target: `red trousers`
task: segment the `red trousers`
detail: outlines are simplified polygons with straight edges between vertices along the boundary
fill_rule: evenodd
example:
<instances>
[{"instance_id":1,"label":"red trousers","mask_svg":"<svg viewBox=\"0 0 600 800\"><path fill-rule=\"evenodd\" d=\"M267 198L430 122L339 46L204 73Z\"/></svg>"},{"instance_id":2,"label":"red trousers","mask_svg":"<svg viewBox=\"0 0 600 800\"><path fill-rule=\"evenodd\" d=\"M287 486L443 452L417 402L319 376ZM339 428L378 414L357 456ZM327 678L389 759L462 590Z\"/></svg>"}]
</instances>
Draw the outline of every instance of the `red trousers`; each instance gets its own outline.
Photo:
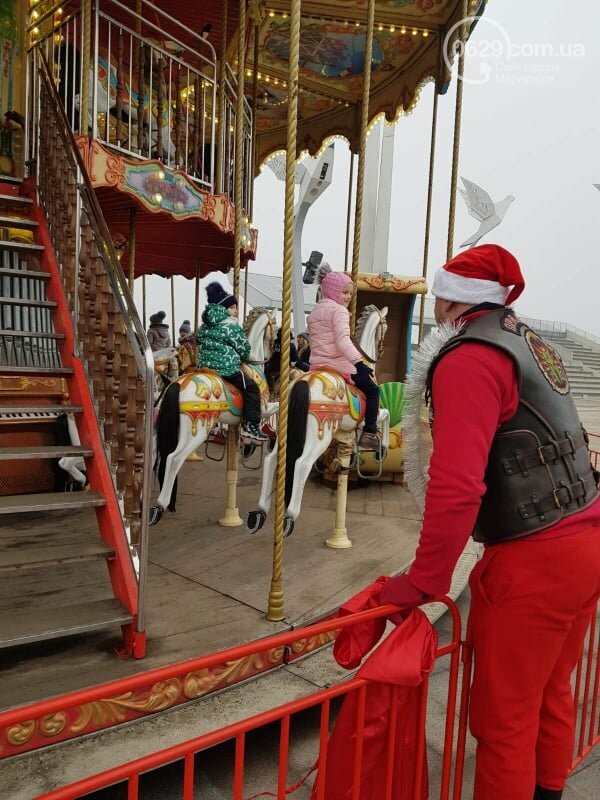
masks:
<instances>
[{"instance_id":1,"label":"red trousers","mask_svg":"<svg viewBox=\"0 0 600 800\"><path fill-rule=\"evenodd\" d=\"M575 534L552 539L533 536L488 547L471 575L470 639L474 650L474 668L470 707L470 726L477 743L474 800L532 800L535 784L554 790L563 789L573 756L574 738L574 709L570 679L581 652L586 631L600 595L600 527L592 527Z\"/></svg>"}]
</instances>

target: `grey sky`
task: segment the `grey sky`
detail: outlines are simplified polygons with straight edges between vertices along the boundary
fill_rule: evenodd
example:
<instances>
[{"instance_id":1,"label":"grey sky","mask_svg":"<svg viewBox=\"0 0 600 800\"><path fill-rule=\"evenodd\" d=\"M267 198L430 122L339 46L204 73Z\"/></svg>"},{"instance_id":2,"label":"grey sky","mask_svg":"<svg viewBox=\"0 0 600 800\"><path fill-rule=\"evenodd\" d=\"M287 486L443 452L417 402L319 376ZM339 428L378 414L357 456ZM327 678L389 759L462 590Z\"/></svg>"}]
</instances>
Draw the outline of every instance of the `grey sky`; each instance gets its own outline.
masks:
<instances>
[{"instance_id":1,"label":"grey sky","mask_svg":"<svg viewBox=\"0 0 600 800\"><path fill-rule=\"evenodd\" d=\"M591 185L600 182L600 47L597 34L600 29L600 6L592 0L579 1L575 8L562 0L547 0L542 4L492 1L471 37L473 52L468 58L463 100L463 122L459 174L480 184L497 201L512 193L516 197L501 226L483 241L496 241L514 252L520 261L528 285L516 308L523 315L568 322L600 336L600 192ZM421 273L433 87L426 86L414 114L399 120L396 133L391 226L387 270L395 274L415 275ZM302 242L303 259L314 249L322 250L333 266L343 268L349 156L346 143L337 141L333 184L309 212ZM429 268L429 278L445 259L455 82L440 101ZM259 228L259 255L251 270L280 275L282 259L283 186L268 169L256 181L254 224ZM463 199L457 199L455 247L477 229L477 222L468 215ZM176 299L176 319L194 315L189 283L180 278ZM165 281L153 279L149 295L149 314L157 304L170 309ZM227 286L226 276L214 276Z\"/></svg>"}]
</instances>

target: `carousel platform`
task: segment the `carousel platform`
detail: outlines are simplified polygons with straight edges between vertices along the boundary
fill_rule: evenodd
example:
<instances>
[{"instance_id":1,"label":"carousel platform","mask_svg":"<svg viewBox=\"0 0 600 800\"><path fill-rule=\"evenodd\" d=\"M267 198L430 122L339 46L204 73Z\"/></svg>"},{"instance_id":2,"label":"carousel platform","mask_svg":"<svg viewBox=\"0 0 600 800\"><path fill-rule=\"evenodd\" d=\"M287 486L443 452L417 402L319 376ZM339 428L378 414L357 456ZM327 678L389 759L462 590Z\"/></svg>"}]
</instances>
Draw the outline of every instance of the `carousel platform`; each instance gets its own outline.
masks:
<instances>
[{"instance_id":1,"label":"carousel platform","mask_svg":"<svg viewBox=\"0 0 600 800\"><path fill-rule=\"evenodd\" d=\"M411 496L399 485L376 482L350 489L348 499L348 533L354 547L346 550L331 550L324 544L334 521L335 495L333 487L316 479L310 480L294 533L285 543L284 566L284 620L278 624L265 620L272 565L272 520L258 535L250 535L244 526L229 528L218 525L225 503L225 462L187 462L180 476L177 513L166 513L160 523L151 529L150 558L147 597L147 656L142 660L119 656L120 628L13 648L3 653L3 680L0 686L0 709L12 708L199 656L299 626L332 613L343 601L379 575L397 572L412 558L419 530L419 515ZM261 472L241 468L238 496L241 517L257 503ZM92 599L99 585L106 577L83 566L73 591ZM28 597L21 595L19 604L26 607Z\"/></svg>"}]
</instances>

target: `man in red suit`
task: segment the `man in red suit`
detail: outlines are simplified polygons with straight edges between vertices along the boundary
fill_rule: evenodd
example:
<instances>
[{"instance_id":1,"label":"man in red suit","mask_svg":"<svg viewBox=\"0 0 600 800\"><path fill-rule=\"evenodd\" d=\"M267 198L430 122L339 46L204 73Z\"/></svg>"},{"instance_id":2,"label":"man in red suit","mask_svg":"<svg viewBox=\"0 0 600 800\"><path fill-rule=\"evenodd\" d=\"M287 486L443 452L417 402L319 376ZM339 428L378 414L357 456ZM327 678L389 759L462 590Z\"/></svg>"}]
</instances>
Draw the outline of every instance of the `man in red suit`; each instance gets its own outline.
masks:
<instances>
[{"instance_id":1,"label":"man in red suit","mask_svg":"<svg viewBox=\"0 0 600 800\"><path fill-rule=\"evenodd\" d=\"M420 542L410 571L387 581L381 600L408 609L448 592L453 569L470 535L486 547L470 578L471 600L468 631L475 658L469 722L477 744L474 800L560 800L573 757L574 715L570 679L600 595L600 507L596 475L590 464L587 440L569 390L568 376L556 351L517 318L509 305L522 293L525 284L516 257L498 245L481 245L456 256L437 272L432 286L437 324L447 331L426 370L424 384L432 415L433 452L430 459Z\"/></svg>"}]
</instances>

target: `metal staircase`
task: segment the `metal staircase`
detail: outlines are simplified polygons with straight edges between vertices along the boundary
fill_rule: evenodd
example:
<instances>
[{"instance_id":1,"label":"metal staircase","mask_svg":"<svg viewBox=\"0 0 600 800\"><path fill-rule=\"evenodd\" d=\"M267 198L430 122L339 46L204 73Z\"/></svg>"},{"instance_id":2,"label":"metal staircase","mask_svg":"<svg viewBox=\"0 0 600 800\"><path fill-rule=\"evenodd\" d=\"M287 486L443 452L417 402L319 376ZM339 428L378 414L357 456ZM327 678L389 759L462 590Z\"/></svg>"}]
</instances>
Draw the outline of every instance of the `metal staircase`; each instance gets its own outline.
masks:
<instances>
[{"instance_id":1,"label":"metal staircase","mask_svg":"<svg viewBox=\"0 0 600 800\"><path fill-rule=\"evenodd\" d=\"M44 61L40 59L31 66L32 103L30 108L28 150L32 174L37 163L37 175L21 183L0 181L0 594L0 649L121 626L126 651L139 658L145 654L145 631L143 603L147 557L147 512L150 471L153 360L99 209ZM57 461L64 458L82 458L88 485L67 480ZM65 442L65 414L77 436Z\"/></svg>"}]
</instances>

